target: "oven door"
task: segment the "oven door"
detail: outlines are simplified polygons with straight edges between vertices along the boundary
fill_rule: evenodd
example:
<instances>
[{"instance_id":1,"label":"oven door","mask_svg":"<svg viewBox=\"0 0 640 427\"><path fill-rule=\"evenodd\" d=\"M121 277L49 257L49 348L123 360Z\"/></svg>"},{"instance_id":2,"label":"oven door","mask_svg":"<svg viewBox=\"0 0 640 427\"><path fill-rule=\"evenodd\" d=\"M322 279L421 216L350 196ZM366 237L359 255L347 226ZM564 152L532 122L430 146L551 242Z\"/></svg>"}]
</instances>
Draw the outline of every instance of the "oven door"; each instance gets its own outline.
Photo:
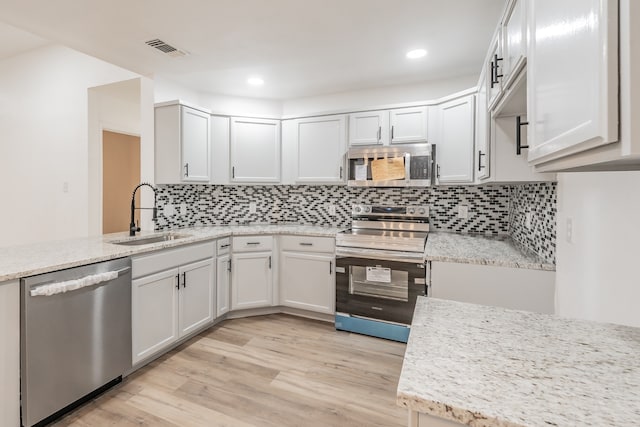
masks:
<instances>
[{"instance_id":1,"label":"oven door","mask_svg":"<svg viewBox=\"0 0 640 427\"><path fill-rule=\"evenodd\" d=\"M341 313L403 324L410 325L416 301L418 295L425 295L426 277L424 264L353 257L337 257L336 262L336 311Z\"/></svg>"}]
</instances>

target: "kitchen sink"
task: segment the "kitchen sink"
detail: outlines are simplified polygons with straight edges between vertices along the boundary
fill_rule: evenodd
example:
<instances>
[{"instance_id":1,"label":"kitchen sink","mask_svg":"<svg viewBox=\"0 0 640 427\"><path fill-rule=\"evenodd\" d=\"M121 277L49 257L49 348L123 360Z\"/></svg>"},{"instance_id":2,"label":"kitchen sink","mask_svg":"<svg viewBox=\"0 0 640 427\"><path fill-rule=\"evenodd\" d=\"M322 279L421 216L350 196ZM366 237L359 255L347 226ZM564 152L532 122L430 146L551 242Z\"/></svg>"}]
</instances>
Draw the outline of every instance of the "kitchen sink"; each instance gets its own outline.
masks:
<instances>
[{"instance_id":1,"label":"kitchen sink","mask_svg":"<svg viewBox=\"0 0 640 427\"><path fill-rule=\"evenodd\" d=\"M167 234L157 235L146 237L135 238L126 240L114 241L109 243L120 245L129 246L136 246L169 241L177 240L187 238L192 236L188 234L184 234L168 233Z\"/></svg>"}]
</instances>

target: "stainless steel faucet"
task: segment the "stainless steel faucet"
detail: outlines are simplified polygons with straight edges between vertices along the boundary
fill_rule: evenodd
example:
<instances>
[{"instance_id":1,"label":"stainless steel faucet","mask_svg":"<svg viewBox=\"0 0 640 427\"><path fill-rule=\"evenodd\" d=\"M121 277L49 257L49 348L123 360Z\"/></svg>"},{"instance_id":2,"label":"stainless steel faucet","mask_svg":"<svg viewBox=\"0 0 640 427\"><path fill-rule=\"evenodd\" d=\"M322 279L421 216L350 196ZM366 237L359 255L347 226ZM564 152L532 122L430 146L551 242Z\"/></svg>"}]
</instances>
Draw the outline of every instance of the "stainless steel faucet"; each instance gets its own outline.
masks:
<instances>
[{"instance_id":1,"label":"stainless steel faucet","mask_svg":"<svg viewBox=\"0 0 640 427\"><path fill-rule=\"evenodd\" d=\"M150 184L143 182L135 187L132 194L131 207L130 236L135 236L136 231L140 231L140 227L135 224L135 219L134 217L136 209L153 209L153 220L157 219L157 203L156 197L157 193L157 189ZM153 208L141 208L143 207L135 208L135 196L138 189L143 186L147 186L151 188L154 192L154 204Z\"/></svg>"}]
</instances>

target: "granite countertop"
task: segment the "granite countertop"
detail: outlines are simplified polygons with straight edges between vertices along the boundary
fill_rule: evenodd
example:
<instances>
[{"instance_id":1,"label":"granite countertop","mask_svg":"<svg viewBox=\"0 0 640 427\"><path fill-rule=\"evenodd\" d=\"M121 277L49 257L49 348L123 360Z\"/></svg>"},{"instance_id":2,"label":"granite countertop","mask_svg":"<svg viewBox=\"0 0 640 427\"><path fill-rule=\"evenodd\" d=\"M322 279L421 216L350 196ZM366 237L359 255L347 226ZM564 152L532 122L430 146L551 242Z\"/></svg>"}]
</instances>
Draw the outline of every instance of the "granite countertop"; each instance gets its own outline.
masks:
<instances>
[{"instance_id":1,"label":"granite countertop","mask_svg":"<svg viewBox=\"0 0 640 427\"><path fill-rule=\"evenodd\" d=\"M412 410L477 427L493 426L508 427L535 426L639 426L640 420L640 328L570 319L549 315L422 297L418 298L397 392L397 403Z\"/></svg>"},{"instance_id":2,"label":"granite countertop","mask_svg":"<svg viewBox=\"0 0 640 427\"><path fill-rule=\"evenodd\" d=\"M234 235L276 234L291 235L301 235L323 237L334 237L341 229L332 227L287 224L275 225L252 225L222 226L183 228L174 230L171 232L190 235L186 238L136 246L126 246L114 244L110 242L130 239L127 232L110 234L102 236L55 241L18 246L0 247L0 282L107 260L155 251L161 249L173 247ZM161 232L140 232L137 237L145 237L162 234Z\"/></svg>"},{"instance_id":3,"label":"granite countertop","mask_svg":"<svg viewBox=\"0 0 640 427\"><path fill-rule=\"evenodd\" d=\"M509 236L488 236L476 234L461 234L445 232L429 232L425 250L425 259L429 261L438 261L453 262L521 268L555 271L555 264L546 262L533 253L527 253L518 248Z\"/></svg>"}]
</instances>

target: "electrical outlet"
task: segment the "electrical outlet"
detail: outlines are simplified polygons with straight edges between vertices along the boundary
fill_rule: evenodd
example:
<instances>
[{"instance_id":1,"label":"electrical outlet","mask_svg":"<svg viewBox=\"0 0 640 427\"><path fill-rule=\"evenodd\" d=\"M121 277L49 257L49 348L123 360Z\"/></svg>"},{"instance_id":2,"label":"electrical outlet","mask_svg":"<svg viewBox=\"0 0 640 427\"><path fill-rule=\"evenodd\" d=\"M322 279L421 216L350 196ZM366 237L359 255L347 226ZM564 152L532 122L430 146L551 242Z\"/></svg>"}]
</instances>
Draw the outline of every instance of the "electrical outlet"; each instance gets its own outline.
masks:
<instances>
[{"instance_id":1,"label":"electrical outlet","mask_svg":"<svg viewBox=\"0 0 640 427\"><path fill-rule=\"evenodd\" d=\"M187 213L187 207L186 203L181 203L180 208L180 214L181 216L185 216Z\"/></svg>"},{"instance_id":2,"label":"electrical outlet","mask_svg":"<svg viewBox=\"0 0 640 427\"><path fill-rule=\"evenodd\" d=\"M461 219L467 219L468 217L468 206L466 205L459 205L458 208L458 218Z\"/></svg>"},{"instance_id":3,"label":"electrical outlet","mask_svg":"<svg viewBox=\"0 0 640 427\"><path fill-rule=\"evenodd\" d=\"M336 206L334 205L329 205L328 207L328 211L329 215L335 216L336 214Z\"/></svg>"},{"instance_id":4,"label":"electrical outlet","mask_svg":"<svg viewBox=\"0 0 640 427\"><path fill-rule=\"evenodd\" d=\"M68 193L69 191L69 183L65 181L64 183L63 181L63 193Z\"/></svg>"},{"instance_id":5,"label":"electrical outlet","mask_svg":"<svg viewBox=\"0 0 640 427\"><path fill-rule=\"evenodd\" d=\"M532 214L531 212L527 212L525 215L525 225L526 229L531 229L532 223Z\"/></svg>"},{"instance_id":6,"label":"electrical outlet","mask_svg":"<svg viewBox=\"0 0 640 427\"><path fill-rule=\"evenodd\" d=\"M163 214L166 218L167 217L175 215L176 211L175 207L174 205L170 203L171 204L166 204L163 209Z\"/></svg>"},{"instance_id":7,"label":"electrical outlet","mask_svg":"<svg viewBox=\"0 0 640 427\"><path fill-rule=\"evenodd\" d=\"M254 202L250 202L249 205L249 213L256 213L256 203Z\"/></svg>"},{"instance_id":8,"label":"electrical outlet","mask_svg":"<svg viewBox=\"0 0 640 427\"><path fill-rule=\"evenodd\" d=\"M566 240L568 243L572 243L573 234L572 225L572 218L567 218L566 223Z\"/></svg>"}]
</instances>

